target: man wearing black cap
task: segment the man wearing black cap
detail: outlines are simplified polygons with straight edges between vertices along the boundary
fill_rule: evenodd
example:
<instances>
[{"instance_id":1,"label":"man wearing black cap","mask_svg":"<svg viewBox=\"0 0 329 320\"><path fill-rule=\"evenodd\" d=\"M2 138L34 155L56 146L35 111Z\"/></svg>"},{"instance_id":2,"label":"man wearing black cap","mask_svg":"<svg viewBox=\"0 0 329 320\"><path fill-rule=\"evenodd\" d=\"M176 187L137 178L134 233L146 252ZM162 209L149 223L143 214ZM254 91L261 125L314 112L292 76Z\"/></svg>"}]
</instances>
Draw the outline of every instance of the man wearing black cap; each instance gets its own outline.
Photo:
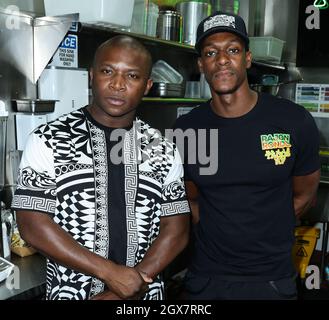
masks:
<instances>
[{"instance_id":1,"label":"man wearing black cap","mask_svg":"<svg viewBox=\"0 0 329 320\"><path fill-rule=\"evenodd\" d=\"M178 119L175 127L185 131L192 128L198 137L206 131L206 140L196 139L196 150L186 144L184 150L186 186L193 215L194 229L193 253L186 279L187 299L296 299L295 271L291 253L294 237L295 219L306 211L314 199L319 181L319 151L318 131L311 115L302 107L290 101L262 93L258 94L250 89L247 78L247 69L251 67L252 55L249 49L249 41L244 21L241 17L229 13L217 12L201 22L197 31L196 49L199 54L198 64L210 87L212 99ZM209 159L219 165L216 173L208 173L202 161L190 161L190 155L194 153L199 160L202 147L209 154L217 154L213 149L218 148L218 157ZM214 147L213 137L219 138Z\"/></svg>"}]
</instances>

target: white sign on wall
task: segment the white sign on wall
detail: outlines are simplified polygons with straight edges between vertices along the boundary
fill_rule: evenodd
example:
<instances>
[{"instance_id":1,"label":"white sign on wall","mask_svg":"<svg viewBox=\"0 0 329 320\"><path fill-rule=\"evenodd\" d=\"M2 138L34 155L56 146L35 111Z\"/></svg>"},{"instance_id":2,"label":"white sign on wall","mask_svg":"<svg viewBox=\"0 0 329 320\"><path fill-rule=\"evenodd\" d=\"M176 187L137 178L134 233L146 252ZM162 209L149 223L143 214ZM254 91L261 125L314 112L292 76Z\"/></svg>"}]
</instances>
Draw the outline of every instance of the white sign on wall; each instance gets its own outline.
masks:
<instances>
[{"instance_id":1,"label":"white sign on wall","mask_svg":"<svg viewBox=\"0 0 329 320\"><path fill-rule=\"evenodd\" d=\"M49 66L63 67L68 68L78 68L78 35L68 34L64 39L56 52L53 57L51 63L50 61Z\"/></svg>"}]
</instances>

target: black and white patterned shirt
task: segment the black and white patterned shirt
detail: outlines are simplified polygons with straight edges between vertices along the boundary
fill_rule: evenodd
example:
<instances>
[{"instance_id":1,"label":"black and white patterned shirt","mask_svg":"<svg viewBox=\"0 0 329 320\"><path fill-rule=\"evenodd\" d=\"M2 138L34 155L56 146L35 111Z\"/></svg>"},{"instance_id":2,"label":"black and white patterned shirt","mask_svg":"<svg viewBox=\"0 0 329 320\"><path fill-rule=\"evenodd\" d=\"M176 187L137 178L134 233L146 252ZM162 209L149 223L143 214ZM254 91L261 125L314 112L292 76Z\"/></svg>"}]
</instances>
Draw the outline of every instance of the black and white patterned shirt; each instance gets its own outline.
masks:
<instances>
[{"instance_id":1,"label":"black and white patterned shirt","mask_svg":"<svg viewBox=\"0 0 329 320\"><path fill-rule=\"evenodd\" d=\"M106 141L104 130L88 119L83 108L36 129L29 137L21 162L17 186L12 205L14 210L29 210L47 214L79 243L100 256L107 258L111 245L109 236L108 187L108 158ZM125 172L124 183L125 189L127 244L126 265L132 267L139 263L159 233L160 217L181 214L189 214L190 210L186 197L183 179L183 169L179 153L174 144L161 136L159 132L137 118L132 128L124 133L121 154ZM67 268L51 260L47 260L47 299L84 300L104 291L104 283L98 279ZM164 284L159 275L150 286L144 299L163 299Z\"/></svg>"}]
</instances>

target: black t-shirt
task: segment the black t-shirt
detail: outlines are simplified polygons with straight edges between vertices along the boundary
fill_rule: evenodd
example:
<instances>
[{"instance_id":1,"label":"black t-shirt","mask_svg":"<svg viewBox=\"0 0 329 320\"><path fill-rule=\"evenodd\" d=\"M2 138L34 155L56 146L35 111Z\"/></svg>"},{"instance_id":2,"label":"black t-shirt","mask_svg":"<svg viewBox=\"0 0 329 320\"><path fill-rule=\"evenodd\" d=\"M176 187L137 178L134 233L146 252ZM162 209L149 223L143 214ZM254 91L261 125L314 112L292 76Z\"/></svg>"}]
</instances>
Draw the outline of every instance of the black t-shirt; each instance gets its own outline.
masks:
<instances>
[{"instance_id":1,"label":"black t-shirt","mask_svg":"<svg viewBox=\"0 0 329 320\"><path fill-rule=\"evenodd\" d=\"M190 269L198 273L214 274L225 279L258 280L274 279L291 275L294 271L291 252L294 239L295 218L293 205L292 176L307 175L319 169L319 142L318 131L311 115L302 107L290 101L265 94L260 94L256 106L244 116L236 118L223 118L214 113L208 101L177 120L175 127L185 130L192 128L196 129L196 149L185 143L184 154L185 177L196 184L200 192L199 204L200 220L195 229L194 253L192 259ZM213 164L206 164L205 151L210 158ZM193 155L197 157L193 165ZM215 171L217 161L219 170ZM218 157L214 150L218 149Z\"/></svg>"},{"instance_id":2,"label":"black t-shirt","mask_svg":"<svg viewBox=\"0 0 329 320\"><path fill-rule=\"evenodd\" d=\"M100 128L105 132L107 147L108 175L108 213L109 235L109 252L108 256L109 260L121 265L126 265L127 247L126 205L125 198L125 189L124 185L125 181L124 162L117 163L118 161L112 161L111 152L112 148L114 147L120 152L124 149L117 145L123 142L122 139L116 140L112 134L115 129L113 128L107 127L99 123L93 119L86 109L84 109L85 114L91 122ZM125 130L129 130L131 128L122 128ZM119 152L118 156L123 156ZM122 137L121 133L118 137Z\"/></svg>"}]
</instances>

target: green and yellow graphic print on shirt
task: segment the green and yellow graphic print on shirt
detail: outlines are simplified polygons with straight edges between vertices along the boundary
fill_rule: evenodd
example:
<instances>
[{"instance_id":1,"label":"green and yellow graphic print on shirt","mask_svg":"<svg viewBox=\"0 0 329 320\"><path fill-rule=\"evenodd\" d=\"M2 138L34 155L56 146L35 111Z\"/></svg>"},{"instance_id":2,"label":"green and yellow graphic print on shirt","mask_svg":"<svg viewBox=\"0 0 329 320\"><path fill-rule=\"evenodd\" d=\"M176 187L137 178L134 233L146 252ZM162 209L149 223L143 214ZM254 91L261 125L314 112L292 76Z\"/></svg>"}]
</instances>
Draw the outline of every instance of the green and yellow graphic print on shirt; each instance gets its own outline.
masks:
<instances>
[{"instance_id":1,"label":"green and yellow graphic print on shirt","mask_svg":"<svg viewBox=\"0 0 329 320\"><path fill-rule=\"evenodd\" d=\"M265 156L267 160L274 160L276 166L283 165L285 164L287 158L291 157L291 152L290 135L283 133L276 133L274 134L261 135L262 150L265 151Z\"/></svg>"}]
</instances>

